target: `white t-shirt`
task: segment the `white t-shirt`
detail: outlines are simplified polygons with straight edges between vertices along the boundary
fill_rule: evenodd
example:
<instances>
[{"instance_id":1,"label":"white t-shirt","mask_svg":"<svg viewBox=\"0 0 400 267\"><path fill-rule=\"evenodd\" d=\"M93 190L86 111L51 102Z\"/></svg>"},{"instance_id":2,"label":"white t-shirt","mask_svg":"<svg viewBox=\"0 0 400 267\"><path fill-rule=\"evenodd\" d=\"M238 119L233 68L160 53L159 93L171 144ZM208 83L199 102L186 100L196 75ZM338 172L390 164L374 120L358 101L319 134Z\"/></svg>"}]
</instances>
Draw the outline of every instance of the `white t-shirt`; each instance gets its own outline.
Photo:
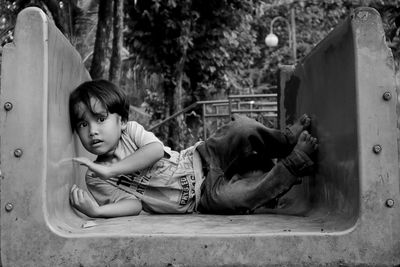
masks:
<instances>
[{"instance_id":1,"label":"white t-shirt","mask_svg":"<svg viewBox=\"0 0 400 267\"><path fill-rule=\"evenodd\" d=\"M99 204L100 205L117 202L123 199L140 199L142 202L143 210L147 212L156 213L190 213L195 211L200 197L200 187L204 177L203 176L200 157L196 149L197 144L179 152L173 151L168 147L164 147L165 156L152 166L132 174L116 176L105 181L97 177L93 172L89 171L86 174L86 181L88 189ZM127 129L123 131L117 148L114 155L118 161L130 155L143 146L153 142L161 142L154 134L144 129L142 125L132 121L127 123Z\"/></svg>"}]
</instances>

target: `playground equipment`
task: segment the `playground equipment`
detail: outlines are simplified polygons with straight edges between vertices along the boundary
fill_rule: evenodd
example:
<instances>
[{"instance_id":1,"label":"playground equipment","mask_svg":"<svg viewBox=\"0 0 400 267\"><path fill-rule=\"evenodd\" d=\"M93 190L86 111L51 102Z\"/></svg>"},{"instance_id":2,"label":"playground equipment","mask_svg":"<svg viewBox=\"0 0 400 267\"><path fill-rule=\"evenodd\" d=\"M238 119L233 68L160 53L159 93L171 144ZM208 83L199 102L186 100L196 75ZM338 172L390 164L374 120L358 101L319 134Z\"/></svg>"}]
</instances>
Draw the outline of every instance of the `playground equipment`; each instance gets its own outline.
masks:
<instances>
[{"instance_id":1,"label":"playground equipment","mask_svg":"<svg viewBox=\"0 0 400 267\"><path fill-rule=\"evenodd\" d=\"M369 265L391 266L400 264L400 196L398 151L397 98L393 58L386 44L379 14L374 9L362 8L356 10L325 39L292 71L283 75L280 114L282 126L306 111L313 118L312 133L319 138L318 168L314 177L304 178L303 183L295 188L292 194L301 198L295 203L288 203L286 208L278 209L275 214L261 214L234 216L200 215L141 215L134 217L92 220L74 212L69 205L68 192L72 184L81 184L84 170L68 161L72 157L85 152L69 128L67 105L69 92L78 84L89 79L78 54L63 36L38 8L27 8L20 13L15 31L15 42L4 47L0 100L4 108L1 112L1 212L1 262L3 266L193 266L254 266L283 265L314 266Z\"/></svg>"}]
</instances>

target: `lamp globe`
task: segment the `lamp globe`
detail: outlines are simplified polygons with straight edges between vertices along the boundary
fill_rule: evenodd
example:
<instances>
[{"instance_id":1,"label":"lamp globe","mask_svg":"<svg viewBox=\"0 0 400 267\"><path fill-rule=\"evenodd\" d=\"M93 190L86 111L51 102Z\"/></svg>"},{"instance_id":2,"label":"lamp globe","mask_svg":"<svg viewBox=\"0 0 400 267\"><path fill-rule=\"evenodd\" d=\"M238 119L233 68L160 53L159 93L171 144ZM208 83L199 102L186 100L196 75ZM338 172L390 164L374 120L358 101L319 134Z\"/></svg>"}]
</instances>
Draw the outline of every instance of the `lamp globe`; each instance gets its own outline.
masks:
<instances>
[{"instance_id":1,"label":"lamp globe","mask_svg":"<svg viewBox=\"0 0 400 267\"><path fill-rule=\"evenodd\" d=\"M278 37L273 33L271 33L266 36L265 41L266 45L270 47L276 47L278 44Z\"/></svg>"}]
</instances>

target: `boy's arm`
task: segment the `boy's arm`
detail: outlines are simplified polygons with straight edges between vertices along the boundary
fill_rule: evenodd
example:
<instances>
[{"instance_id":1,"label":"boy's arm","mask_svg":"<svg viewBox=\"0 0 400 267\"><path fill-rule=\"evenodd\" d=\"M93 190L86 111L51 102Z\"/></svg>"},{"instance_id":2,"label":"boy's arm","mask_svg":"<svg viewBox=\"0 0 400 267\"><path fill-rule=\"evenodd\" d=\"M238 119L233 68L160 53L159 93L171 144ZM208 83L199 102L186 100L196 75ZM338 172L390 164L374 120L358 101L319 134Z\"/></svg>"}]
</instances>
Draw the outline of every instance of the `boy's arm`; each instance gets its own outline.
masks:
<instances>
[{"instance_id":1,"label":"boy's arm","mask_svg":"<svg viewBox=\"0 0 400 267\"><path fill-rule=\"evenodd\" d=\"M100 206L90 197L87 191L80 188L75 185L73 185L70 192L70 201L72 206L81 212L90 217L98 217L107 218L116 217L137 215L141 212L142 208L141 201L136 199L124 199L117 202L104 205Z\"/></svg>"},{"instance_id":2,"label":"boy's arm","mask_svg":"<svg viewBox=\"0 0 400 267\"><path fill-rule=\"evenodd\" d=\"M141 170L152 165L159 160L164 156L164 149L162 144L157 142L153 142L139 148L139 149L127 157L120 161L114 163L109 166L110 170L110 176L108 177L113 177L120 174L129 174L135 171Z\"/></svg>"},{"instance_id":3,"label":"boy's arm","mask_svg":"<svg viewBox=\"0 0 400 267\"><path fill-rule=\"evenodd\" d=\"M157 142L152 142L140 148L132 154L120 161L111 164L106 166L95 163L86 158L81 157L72 159L76 162L87 167L92 171L98 175L102 179L106 179L117 176L123 174L129 174L153 165L153 164L159 160L164 156L164 152L163 145Z\"/></svg>"}]
</instances>

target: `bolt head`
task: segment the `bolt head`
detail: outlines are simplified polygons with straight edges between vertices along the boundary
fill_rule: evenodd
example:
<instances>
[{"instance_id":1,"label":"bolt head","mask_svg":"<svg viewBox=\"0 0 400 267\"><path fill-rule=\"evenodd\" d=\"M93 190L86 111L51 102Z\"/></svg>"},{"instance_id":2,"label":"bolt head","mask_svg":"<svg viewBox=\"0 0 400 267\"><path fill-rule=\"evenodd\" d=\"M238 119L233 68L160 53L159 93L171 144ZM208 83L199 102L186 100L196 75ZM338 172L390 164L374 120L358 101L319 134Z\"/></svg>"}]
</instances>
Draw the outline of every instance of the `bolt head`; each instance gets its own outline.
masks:
<instances>
[{"instance_id":1,"label":"bolt head","mask_svg":"<svg viewBox=\"0 0 400 267\"><path fill-rule=\"evenodd\" d=\"M13 204L11 203L7 203L5 206L5 210L8 212L12 211L13 208Z\"/></svg>"},{"instance_id":2,"label":"bolt head","mask_svg":"<svg viewBox=\"0 0 400 267\"><path fill-rule=\"evenodd\" d=\"M14 152L14 156L18 158L22 157L23 153L22 149L15 149Z\"/></svg>"},{"instance_id":3,"label":"bolt head","mask_svg":"<svg viewBox=\"0 0 400 267\"><path fill-rule=\"evenodd\" d=\"M12 110L13 106L14 105L10 102L6 102L4 105L4 109L7 111L8 111Z\"/></svg>"},{"instance_id":4,"label":"bolt head","mask_svg":"<svg viewBox=\"0 0 400 267\"><path fill-rule=\"evenodd\" d=\"M382 97L383 97L383 98L385 101L389 101L392 97L391 93L389 92L385 92Z\"/></svg>"},{"instance_id":5,"label":"bolt head","mask_svg":"<svg viewBox=\"0 0 400 267\"><path fill-rule=\"evenodd\" d=\"M392 199L387 199L385 203L386 206L390 208L392 208L394 205L394 200Z\"/></svg>"},{"instance_id":6,"label":"bolt head","mask_svg":"<svg viewBox=\"0 0 400 267\"><path fill-rule=\"evenodd\" d=\"M373 151L376 155L377 154L381 153L382 149L383 148L379 145L374 145L373 147Z\"/></svg>"}]
</instances>

